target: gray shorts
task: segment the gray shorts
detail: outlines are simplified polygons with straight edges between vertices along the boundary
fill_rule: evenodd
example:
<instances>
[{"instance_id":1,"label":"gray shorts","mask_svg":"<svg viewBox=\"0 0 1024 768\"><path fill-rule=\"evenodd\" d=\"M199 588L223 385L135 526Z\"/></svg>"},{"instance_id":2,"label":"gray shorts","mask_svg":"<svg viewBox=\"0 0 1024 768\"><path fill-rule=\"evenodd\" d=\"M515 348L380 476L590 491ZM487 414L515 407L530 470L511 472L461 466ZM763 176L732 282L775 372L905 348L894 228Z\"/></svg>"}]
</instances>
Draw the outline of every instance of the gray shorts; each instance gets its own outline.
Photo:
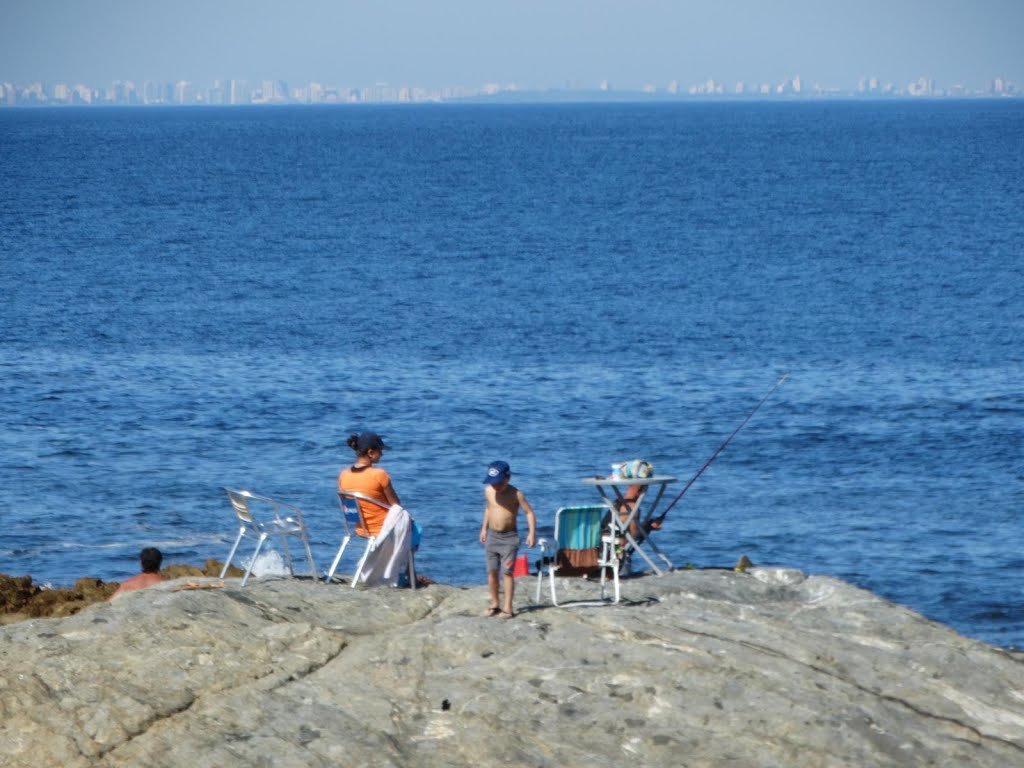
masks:
<instances>
[{"instance_id":1,"label":"gray shorts","mask_svg":"<svg viewBox=\"0 0 1024 768\"><path fill-rule=\"evenodd\" d=\"M517 557L520 540L517 530L501 532L489 529L487 533L485 545L485 556L488 573L500 571L506 575L513 575L515 561Z\"/></svg>"}]
</instances>

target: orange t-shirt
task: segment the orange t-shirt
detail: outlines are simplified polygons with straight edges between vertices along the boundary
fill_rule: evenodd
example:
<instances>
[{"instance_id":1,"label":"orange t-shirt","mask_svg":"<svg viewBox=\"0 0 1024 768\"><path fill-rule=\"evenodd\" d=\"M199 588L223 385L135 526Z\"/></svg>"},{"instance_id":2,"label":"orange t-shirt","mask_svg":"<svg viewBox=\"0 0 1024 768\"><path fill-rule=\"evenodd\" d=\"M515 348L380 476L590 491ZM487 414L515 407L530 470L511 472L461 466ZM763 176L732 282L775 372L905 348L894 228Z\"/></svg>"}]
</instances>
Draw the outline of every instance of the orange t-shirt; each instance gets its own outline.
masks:
<instances>
[{"instance_id":1,"label":"orange t-shirt","mask_svg":"<svg viewBox=\"0 0 1024 768\"><path fill-rule=\"evenodd\" d=\"M376 535L380 530L387 515L390 505L383 490L390 485L390 476L386 471L377 467L369 466L357 468L353 467L346 468L341 471L338 478L338 490L358 492L379 500L387 506L381 508L375 504L359 500L359 505L367 527L371 535ZM364 531L357 529L358 535L367 535Z\"/></svg>"}]
</instances>

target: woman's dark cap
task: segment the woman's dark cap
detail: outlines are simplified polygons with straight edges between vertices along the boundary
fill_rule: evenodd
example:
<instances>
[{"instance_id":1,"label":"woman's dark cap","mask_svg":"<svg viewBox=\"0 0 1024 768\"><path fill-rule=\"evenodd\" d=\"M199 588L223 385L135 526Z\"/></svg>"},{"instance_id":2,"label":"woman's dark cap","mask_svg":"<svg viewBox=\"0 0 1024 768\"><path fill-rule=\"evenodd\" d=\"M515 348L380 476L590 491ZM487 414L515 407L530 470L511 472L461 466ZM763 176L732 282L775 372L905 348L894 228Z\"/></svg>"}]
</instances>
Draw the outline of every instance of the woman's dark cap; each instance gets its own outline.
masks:
<instances>
[{"instance_id":1,"label":"woman's dark cap","mask_svg":"<svg viewBox=\"0 0 1024 768\"><path fill-rule=\"evenodd\" d=\"M364 432L357 437L356 451L363 453L374 448L382 451L390 448L377 433L371 432Z\"/></svg>"}]
</instances>

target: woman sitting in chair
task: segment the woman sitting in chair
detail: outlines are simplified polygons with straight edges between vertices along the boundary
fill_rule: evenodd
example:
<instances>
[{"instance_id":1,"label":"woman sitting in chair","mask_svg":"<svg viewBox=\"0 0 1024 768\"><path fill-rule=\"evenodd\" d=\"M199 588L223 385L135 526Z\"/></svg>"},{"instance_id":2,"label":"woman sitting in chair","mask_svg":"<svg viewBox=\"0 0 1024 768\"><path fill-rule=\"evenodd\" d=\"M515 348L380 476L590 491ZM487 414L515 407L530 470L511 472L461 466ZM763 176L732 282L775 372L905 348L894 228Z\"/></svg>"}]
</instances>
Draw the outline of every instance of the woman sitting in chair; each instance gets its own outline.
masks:
<instances>
[{"instance_id":1,"label":"woman sitting in chair","mask_svg":"<svg viewBox=\"0 0 1024 768\"><path fill-rule=\"evenodd\" d=\"M347 445L354 450L356 457L352 466L341 470L338 479L338 490L357 492L378 500L389 506L400 504L399 499L392 486L389 474L384 470L373 465L381 460L383 451L389 448L377 433L365 432L357 436L353 434L347 439ZM357 529L356 533L361 536L377 535L388 513L388 509L360 501L360 509L368 531Z\"/></svg>"}]
</instances>

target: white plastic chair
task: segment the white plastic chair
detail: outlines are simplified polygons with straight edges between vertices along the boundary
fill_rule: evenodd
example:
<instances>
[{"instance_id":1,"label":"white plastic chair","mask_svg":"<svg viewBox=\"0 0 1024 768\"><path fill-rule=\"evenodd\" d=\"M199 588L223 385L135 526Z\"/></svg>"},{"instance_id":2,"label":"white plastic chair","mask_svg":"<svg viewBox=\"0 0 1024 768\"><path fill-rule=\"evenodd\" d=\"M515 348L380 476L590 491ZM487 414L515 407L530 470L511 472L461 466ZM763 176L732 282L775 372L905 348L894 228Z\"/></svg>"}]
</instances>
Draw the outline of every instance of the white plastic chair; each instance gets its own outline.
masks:
<instances>
[{"instance_id":1,"label":"white plastic chair","mask_svg":"<svg viewBox=\"0 0 1024 768\"><path fill-rule=\"evenodd\" d=\"M538 574L536 600L539 604L545 572L549 580L552 603L559 607L556 591L556 583L560 570L563 577L588 574L596 569L600 569L600 605L606 600L606 572L610 570L614 588L613 604L620 601L619 569L620 563L618 549L620 537L615 526L615 514L609 515L608 505L594 505L562 507L556 511L553 547L545 538L539 541L541 552L541 564ZM599 604L594 601L575 604ZM571 553L578 553L581 557L573 557Z\"/></svg>"},{"instance_id":2,"label":"white plastic chair","mask_svg":"<svg viewBox=\"0 0 1024 768\"><path fill-rule=\"evenodd\" d=\"M265 540L272 534L280 537L282 552L290 574L294 577L295 573L288 545L288 537L299 538L303 545L312 577L316 578L317 572L308 539L308 533L300 509L247 491L225 488L239 524L238 534L225 561L220 577L224 578L243 538L250 533L258 539L240 586L245 586Z\"/></svg>"},{"instance_id":3,"label":"white plastic chair","mask_svg":"<svg viewBox=\"0 0 1024 768\"><path fill-rule=\"evenodd\" d=\"M360 502L372 504L387 511L391 507L386 503L364 494L352 491L339 491L338 496L344 530L344 534L339 548L325 578L326 583L331 582L345 551L352 539L360 530L364 532L366 543L351 580L351 585L354 589L358 584L367 560L375 550L378 542L376 535L371 535L363 514ZM408 577L411 588L416 590L416 580L414 552L410 550L408 564Z\"/></svg>"}]
</instances>

